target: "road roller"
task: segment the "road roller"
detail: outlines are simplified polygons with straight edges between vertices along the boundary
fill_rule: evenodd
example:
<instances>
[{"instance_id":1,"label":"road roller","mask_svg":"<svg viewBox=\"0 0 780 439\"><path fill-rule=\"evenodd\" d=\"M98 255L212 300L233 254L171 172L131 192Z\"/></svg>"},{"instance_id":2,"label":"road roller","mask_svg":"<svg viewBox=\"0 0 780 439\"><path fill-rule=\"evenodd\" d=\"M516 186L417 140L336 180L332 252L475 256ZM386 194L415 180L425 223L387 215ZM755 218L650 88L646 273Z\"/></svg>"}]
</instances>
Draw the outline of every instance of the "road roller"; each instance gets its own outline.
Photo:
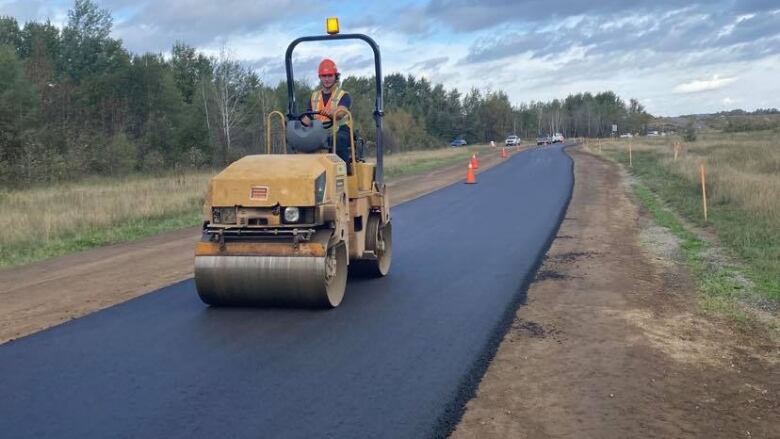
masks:
<instances>
[{"instance_id":1,"label":"road roller","mask_svg":"<svg viewBox=\"0 0 780 439\"><path fill-rule=\"evenodd\" d=\"M202 234L195 251L194 274L197 291L202 301L211 306L263 306L329 308L337 307L344 297L349 274L380 277L388 274L392 256L392 229L388 198L383 178L382 120L383 106L381 58L378 46L371 37L361 34L339 34L329 19L327 35L300 37L289 44L285 57L288 102L287 115L277 111L267 117L266 153L246 156L234 162L210 180L203 210L204 220ZM376 162L371 164L357 154L352 114L343 109L350 132L350 161L346 162L336 154L337 126L333 118L323 121L316 120L311 112L298 113L296 107L292 55L295 47L304 42L340 40L361 40L369 45L374 54L376 96L373 116L376 128ZM283 127L283 151L272 154L271 121L275 113Z\"/></svg>"}]
</instances>

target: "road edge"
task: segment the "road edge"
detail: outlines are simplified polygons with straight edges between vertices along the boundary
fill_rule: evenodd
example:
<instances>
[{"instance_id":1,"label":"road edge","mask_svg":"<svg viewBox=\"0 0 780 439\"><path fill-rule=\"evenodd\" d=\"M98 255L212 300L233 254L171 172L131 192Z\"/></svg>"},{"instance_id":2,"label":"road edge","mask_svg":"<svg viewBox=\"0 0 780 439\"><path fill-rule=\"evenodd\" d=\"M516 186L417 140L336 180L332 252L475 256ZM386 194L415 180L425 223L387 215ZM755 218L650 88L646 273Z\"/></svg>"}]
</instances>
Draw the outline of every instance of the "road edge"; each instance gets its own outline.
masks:
<instances>
[{"instance_id":1,"label":"road edge","mask_svg":"<svg viewBox=\"0 0 780 439\"><path fill-rule=\"evenodd\" d=\"M507 306L495 327L490 338L486 341L476 359L457 387L454 399L446 403L443 414L435 421L431 437L448 437L454 432L461 420L466 410L466 404L475 397L481 381L497 353L499 347L508 332L515 317L517 310L526 303L528 290L552 245L565 218L573 195L576 182L574 168L575 164L574 160L567 150L579 145L579 143L562 146L562 151L568 159L572 182L567 194L566 200L559 213L555 226L537 255L532 268L522 280L514 298Z\"/></svg>"}]
</instances>

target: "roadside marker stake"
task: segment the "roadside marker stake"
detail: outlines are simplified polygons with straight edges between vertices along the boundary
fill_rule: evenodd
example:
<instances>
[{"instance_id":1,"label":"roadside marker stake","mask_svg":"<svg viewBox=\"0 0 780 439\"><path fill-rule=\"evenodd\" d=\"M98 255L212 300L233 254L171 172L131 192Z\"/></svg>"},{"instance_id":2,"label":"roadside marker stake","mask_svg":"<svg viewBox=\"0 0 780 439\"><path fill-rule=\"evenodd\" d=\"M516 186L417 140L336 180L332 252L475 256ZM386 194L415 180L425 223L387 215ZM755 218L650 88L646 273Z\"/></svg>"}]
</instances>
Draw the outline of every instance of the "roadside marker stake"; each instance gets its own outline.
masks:
<instances>
[{"instance_id":1,"label":"roadside marker stake","mask_svg":"<svg viewBox=\"0 0 780 439\"><path fill-rule=\"evenodd\" d=\"M708 219L707 204L706 186L705 181L705 168L703 163L701 163L700 166L701 185L702 193L703 210L705 223Z\"/></svg>"},{"instance_id":2,"label":"roadside marker stake","mask_svg":"<svg viewBox=\"0 0 780 439\"><path fill-rule=\"evenodd\" d=\"M629 141L629 147L628 145L629 151L629 166L631 167L633 166L632 161L632 143L633 142Z\"/></svg>"},{"instance_id":3,"label":"roadside marker stake","mask_svg":"<svg viewBox=\"0 0 780 439\"><path fill-rule=\"evenodd\" d=\"M678 141L674 142L674 161L676 161L677 160L680 147L680 145Z\"/></svg>"}]
</instances>

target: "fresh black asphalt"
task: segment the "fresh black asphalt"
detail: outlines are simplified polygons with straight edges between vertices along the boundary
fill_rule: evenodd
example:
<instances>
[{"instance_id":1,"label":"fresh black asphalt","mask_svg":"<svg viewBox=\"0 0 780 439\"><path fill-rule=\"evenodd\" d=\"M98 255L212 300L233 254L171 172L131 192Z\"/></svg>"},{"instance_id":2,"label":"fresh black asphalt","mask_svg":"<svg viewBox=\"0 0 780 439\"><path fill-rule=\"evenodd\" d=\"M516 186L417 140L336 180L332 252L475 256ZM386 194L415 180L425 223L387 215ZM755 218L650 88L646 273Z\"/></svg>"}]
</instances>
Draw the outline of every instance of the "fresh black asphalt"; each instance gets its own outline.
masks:
<instances>
[{"instance_id":1,"label":"fresh black asphalt","mask_svg":"<svg viewBox=\"0 0 780 439\"><path fill-rule=\"evenodd\" d=\"M556 232L567 207L573 185L573 164L560 146L533 149L513 156L504 163L477 175L478 185L455 184L393 208L394 260L390 275L382 279L351 279L343 305L331 311L267 309L214 309L201 304L190 279L135 299L0 346L0 438L406 438L446 436L458 420L517 308L524 301L526 287Z\"/></svg>"}]
</instances>

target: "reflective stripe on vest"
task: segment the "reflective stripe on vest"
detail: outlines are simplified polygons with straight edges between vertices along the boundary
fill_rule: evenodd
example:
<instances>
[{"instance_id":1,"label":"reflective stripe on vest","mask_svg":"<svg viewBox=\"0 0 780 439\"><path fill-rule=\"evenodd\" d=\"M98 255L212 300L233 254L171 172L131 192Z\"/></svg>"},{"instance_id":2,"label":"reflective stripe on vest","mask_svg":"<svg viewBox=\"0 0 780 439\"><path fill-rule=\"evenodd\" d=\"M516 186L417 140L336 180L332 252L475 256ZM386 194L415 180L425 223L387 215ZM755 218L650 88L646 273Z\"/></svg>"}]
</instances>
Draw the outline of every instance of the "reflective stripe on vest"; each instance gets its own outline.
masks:
<instances>
[{"instance_id":1,"label":"reflective stripe on vest","mask_svg":"<svg viewBox=\"0 0 780 439\"><path fill-rule=\"evenodd\" d=\"M323 100L322 89L313 92L311 96L312 111L317 112L321 111L326 107L334 111L338 106L338 104L347 93L339 88L336 88L331 94L331 96L326 105L322 105ZM343 116L340 120L336 122L338 126L345 126L348 122L348 117ZM321 115L314 115L315 119L324 122L330 120L328 117Z\"/></svg>"}]
</instances>

